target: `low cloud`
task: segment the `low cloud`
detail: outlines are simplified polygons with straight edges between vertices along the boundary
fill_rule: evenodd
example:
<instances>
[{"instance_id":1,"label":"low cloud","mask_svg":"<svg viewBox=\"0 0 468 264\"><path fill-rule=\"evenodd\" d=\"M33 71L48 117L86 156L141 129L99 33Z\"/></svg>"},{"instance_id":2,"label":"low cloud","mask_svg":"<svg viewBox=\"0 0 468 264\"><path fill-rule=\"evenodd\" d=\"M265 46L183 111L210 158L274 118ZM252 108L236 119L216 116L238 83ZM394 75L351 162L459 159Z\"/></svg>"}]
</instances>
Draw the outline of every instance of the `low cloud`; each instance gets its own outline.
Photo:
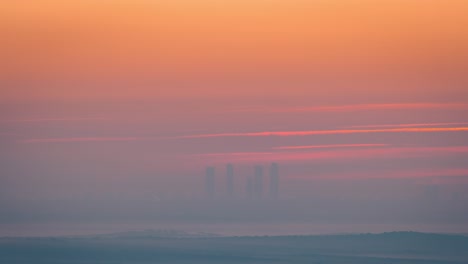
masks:
<instances>
[{"instance_id":1,"label":"low cloud","mask_svg":"<svg viewBox=\"0 0 468 264\"><path fill-rule=\"evenodd\" d=\"M54 138L34 139L30 139L22 140L19 142L24 143L57 143L76 142L92 142L113 141L135 141L140 140L139 138L135 137L76 137L74 138Z\"/></svg>"},{"instance_id":2,"label":"low cloud","mask_svg":"<svg viewBox=\"0 0 468 264\"><path fill-rule=\"evenodd\" d=\"M422 132L420 133L435 132L457 132L468 131L468 127L410 127L406 128L366 129L347 129L325 130L315 130L293 131L274 131L252 132L227 133L205 134L191 135L176 137L177 138L200 138L223 137L255 137L278 136L282 137L295 136L327 135L342 134L350 134L373 133L415 133Z\"/></svg>"}]
</instances>

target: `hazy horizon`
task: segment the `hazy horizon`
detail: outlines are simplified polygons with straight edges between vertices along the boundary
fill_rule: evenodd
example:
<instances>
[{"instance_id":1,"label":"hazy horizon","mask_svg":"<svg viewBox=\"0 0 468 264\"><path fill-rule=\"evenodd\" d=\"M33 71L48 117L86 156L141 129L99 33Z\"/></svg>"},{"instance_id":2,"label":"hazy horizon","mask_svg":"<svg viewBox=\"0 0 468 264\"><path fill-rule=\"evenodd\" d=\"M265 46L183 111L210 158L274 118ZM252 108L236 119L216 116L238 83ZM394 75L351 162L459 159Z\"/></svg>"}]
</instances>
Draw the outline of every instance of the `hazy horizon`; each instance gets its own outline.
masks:
<instances>
[{"instance_id":1,"label":"hazy horizon","mask_svg":"<svg viewBox=\"0 0 468 264\"><path fill-rule=\"evenodd\" d=\"M467 3L462 1L367 1L345 0L315 1L260 1L160 0L78 1L39 0L35 1L6 1L0 4L0 210L0 235L20 236L134 230L144 228L174 228L235 234L262 234L359 232L412 231L451 233L468 231L468 59ZM269 165L274 162L279 166L279 199L269 199ZM215 166L214 198L207 200L205 170ZM234 164L233 197L227 198L226 167L227 163ZM249 199L248 188L262 188L262 199ZM263 187L254 175L254 166L263 165Z\"/></svg>"}]
</instances>

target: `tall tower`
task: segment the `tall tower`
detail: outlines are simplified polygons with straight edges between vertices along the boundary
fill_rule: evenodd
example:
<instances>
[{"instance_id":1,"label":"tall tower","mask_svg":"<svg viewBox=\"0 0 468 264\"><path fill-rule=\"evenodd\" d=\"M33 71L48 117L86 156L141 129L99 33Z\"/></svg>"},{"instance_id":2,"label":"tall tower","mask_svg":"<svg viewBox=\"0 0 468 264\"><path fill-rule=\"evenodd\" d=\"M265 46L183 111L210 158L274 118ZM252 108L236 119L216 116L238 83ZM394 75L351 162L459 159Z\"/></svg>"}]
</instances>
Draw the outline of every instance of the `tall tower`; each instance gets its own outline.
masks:
<instances>
[{"instance_id":1,"label":"tall tower","mask_svg":"<svg viewBox=\"0 0 468 264\"><path fill-rule=\"evenodd\" d=\"M269 193L270 191L270 198L274 200L277 200L279 196L279 175L278 164L276 163L272 163L270 167L270 188Z\"/></svg>"},{"instance_id":2,"label":"tall tower","mask_svg":"<svg viewBox=\"0 0 468 264\"><path fill-rule=\"evenodd\" d=\"M234 194L234 176L233 165L231 164L227 164L226 167L226 182L227 194L228 198L233 198Z\"/></svg>"},{"instance_id":3,"label":"tall tower","mask_svg":"<svg viewBox=\"0 0 468 264\"><path fill-rule=\"evenodd\" d=\"M256 199L260 199L262 198L263 186L263 167L258 165L254 167L253 191L255 200Z\"/></svg>"},{"instance_id":4,"label":"tall tower","mask_svg":"<svg viewBox=\"0 0 468 264\"><path fill-rule=\"evenodd\" d=\"M209 199L214 199L215 191L215 168L213 167L208 167L206 168L205 185L205 189L206 197Z\"/></svg>"},{"instance_id":5,"label":"tall tower","mask_svg":"<svg viewBox=\"0 0 468 264\"><path fill-rule=\"evenodd\" d=\"M254 177L252 175L248 175L246 178L246 196L248 200L252 200L254 196Z\"/></svg>"}]
</instances>

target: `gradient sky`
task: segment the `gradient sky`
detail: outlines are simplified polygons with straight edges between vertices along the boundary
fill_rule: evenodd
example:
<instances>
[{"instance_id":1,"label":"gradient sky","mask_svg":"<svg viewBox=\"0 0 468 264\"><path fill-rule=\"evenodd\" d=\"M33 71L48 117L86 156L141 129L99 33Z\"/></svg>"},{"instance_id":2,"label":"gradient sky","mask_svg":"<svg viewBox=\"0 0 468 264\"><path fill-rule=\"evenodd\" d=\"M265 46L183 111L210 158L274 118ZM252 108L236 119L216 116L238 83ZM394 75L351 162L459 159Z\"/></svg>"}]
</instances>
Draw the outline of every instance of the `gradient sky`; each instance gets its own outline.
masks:
<instances>
[{"instance_id":1,"label":"gradient sky","mask_svg":"<svg viewBox=\"0 0 468 264\"><path fill-rule=\"evenodd\" d=\"M13 208L24 200L80 199L84 196L97 196L117 192L133 197L146 192L172 190L195 196L201 192L200 180L207 165L222 166L229 161L246 174L254 164L280 163L283 176L292 182L337 179L347 182L371 178L412 180L418 184L467 184L468 168L468 20L466 1L374 0L294 0L288 1L240 0L144 0L90 1L29 0L25 1L4 1L0 6L0 158L1 175L0 194L5 208Z\"/></svg>"},{"instance_id":2,"label":"gradient sky","mask_svg":"<svg viewBox=\"0 0 468 264\"><path fill-rule=\"evenodd\" d=\"M367 1L340 0L322 1L262 1L168 0L156 1L143 0L131 1L66 1L40 0L2 3L1 19L2 47L3 98L22 100L27 99L71 99L115 98L168 97L262 96L269 94L276 96L299 96L322 97L334 92L356 100L364 96L391 96L395 93L416 100L454 99L462 95L466 98L466 81L465 74L468 44L466 2L454 0L444 1L393 0ZM429 98L418 98L424 90Z\"/></svg>"}]
</instances>

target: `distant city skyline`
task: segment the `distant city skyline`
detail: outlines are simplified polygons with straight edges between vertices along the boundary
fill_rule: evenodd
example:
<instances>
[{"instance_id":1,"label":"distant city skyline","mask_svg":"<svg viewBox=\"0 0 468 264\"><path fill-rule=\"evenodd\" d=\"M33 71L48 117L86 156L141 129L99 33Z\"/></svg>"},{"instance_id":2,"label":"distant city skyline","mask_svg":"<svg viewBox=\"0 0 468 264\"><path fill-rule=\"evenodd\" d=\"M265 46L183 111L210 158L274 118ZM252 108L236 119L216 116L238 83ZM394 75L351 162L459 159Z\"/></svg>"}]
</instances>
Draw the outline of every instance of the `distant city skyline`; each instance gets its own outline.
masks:
<instances>
[{"instance_id":1,"label":"distant city skyline","mask_svg":"<svg viewBox=\"0 0 468 264\"><path fill-rule=\"evenodd\" d=\"M216 188L215 182L216 182L215 172L215 168L213 167L208 167L206 168L205 185L206 195L208 199L213 199L215 198Z\"/></svg>"},{"instance_id":2,"label":"distant city skyline","mask_svg":"<svg viewBox=\"0 0 468 264\"><path fill-rule=\"evenodd\" d=\"M232 199L234 196L234 172L233 165L231 164L227 164L226 167L226 182L227 196Z\"/></svg>"},{"instance_id":3,"label":"distant city skyline","mask_svg":"<svg viewBox=\"0 0 468 264\"><path fill-rule=\"evenodd\" d=\"M0 3L0 232L14 229L24 233L58 228L61 224L80 226L88 223L136 225L140 222L200 225L239 225L279 223L286 225L316 224L327 230L327 225L340 224L348 232L348 227L380 225L418 227L425 230L462 230L468 221L468 17L468 1L456 0L431 1L413 0L277 0L132 0L104 1L82 0L6 1Z\"/></svg>"},{"instance_id":4,"label":"distant city skyline","mask_svg":"<svg viewBox=\"0 0 468 264\"><path fill-rule=\"evenodd\" d=\"M244 175L236 175L234 172L234 165L231 163L226 164L225 167L224 183L225 189L220 189L216 190L217 177L220 181L223 175L216 176L215 167L211 166L207 166L205 170L205 186L204 188L206 197L213 200L215 197L232 199L237 198L242 198L250 200L261 200L267 198L271 200L277 200L279 197L279 186L280 178L279 174L278 163L272 162L269 166L268 194L264 196L264 187L265 183L263 165L254 165L252 168L252 173L247 173ZM245 181L245 192L235 192L235 181L239 181L242 177Z\"/></svg>"}]
</instances>

